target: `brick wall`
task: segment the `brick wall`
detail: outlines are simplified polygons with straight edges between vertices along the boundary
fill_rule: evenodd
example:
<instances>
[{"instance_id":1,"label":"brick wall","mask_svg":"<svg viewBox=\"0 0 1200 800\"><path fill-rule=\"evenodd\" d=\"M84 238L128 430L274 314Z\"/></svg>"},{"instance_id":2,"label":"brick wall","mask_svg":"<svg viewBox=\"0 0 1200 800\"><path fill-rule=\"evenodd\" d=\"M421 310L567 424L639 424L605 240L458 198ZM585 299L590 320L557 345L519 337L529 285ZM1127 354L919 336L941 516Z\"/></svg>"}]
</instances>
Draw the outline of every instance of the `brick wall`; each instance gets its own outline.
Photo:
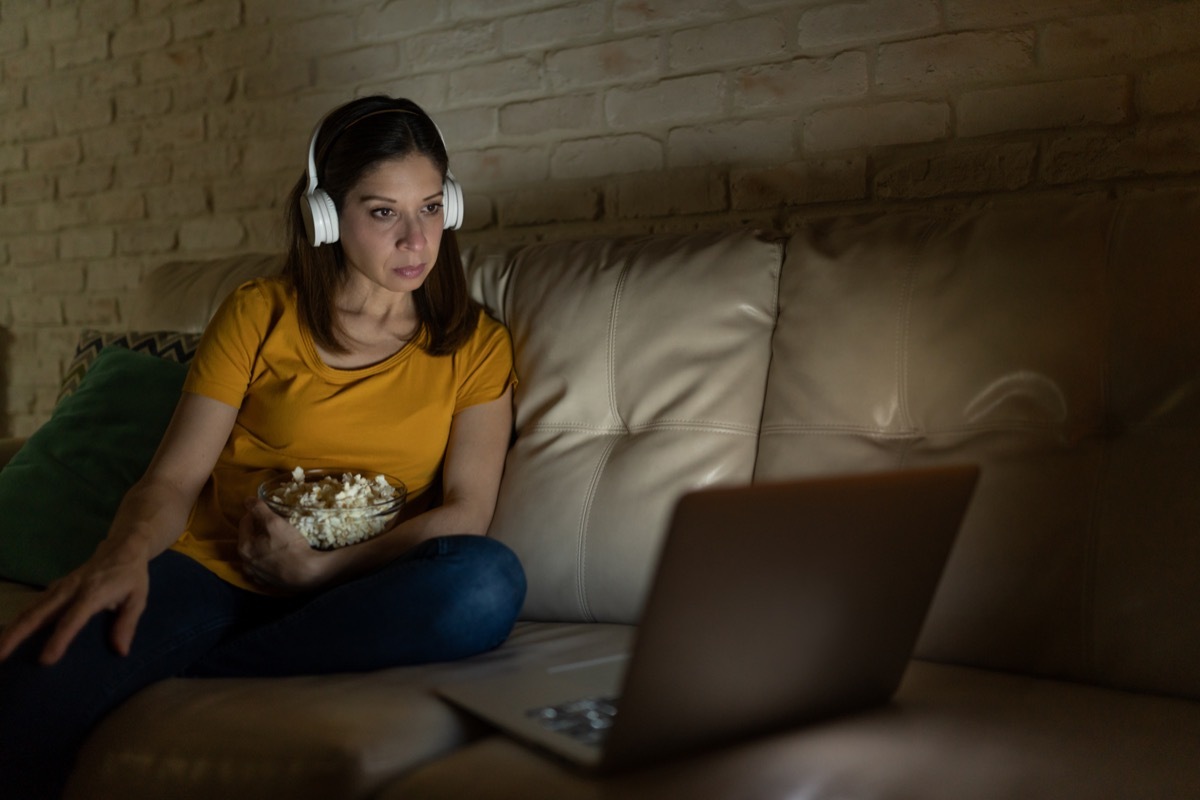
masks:
<instances>
[{"instance_id":1,"label":"brick wall","mask_svg":"<svg viewBox=\"0 0 1200 800\"><path fill-rule=\"evenodd\" d=\"M1152 184L1193 180L1200 169L1200 0L379 0L0 0L0 415L0 433L26 435L48 416L78 331L84 326L119 327L130 290L148 268L174 258L279 249L280 199L300 173L311 127L324 110L357 94L378 91L413 97L434 113L449 141L454 171L467 190L467 238L522 238L749 223L786 227L804 214L1047 189L1134 191Z\"/></svg>"}]
</instances>

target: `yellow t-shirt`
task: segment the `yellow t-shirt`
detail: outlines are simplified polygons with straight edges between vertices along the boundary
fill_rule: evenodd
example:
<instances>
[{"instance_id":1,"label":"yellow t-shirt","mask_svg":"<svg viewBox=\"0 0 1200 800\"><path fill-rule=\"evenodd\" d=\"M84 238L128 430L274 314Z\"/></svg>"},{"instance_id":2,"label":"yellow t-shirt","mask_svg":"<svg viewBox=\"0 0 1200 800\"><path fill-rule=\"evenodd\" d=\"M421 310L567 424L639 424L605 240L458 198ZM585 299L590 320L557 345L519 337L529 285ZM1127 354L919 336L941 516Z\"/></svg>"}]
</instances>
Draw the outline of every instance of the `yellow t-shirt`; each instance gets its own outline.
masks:
<instances>
[{"instance_id":1,"label":"yellow t-shirt","mask_svg":"<svg viewBox=\"0 0 1200 800\"><path fill-rule=\"evenodd\" d=\"M172 548L192 557L234 585L261 592L238 571L237 526L245 512L243 499L254 496L261 481L281 471L326 467L380 471L402 479L408 490L407 516L425 509L434 500L431 488L440 471L453 415L465 407L498 399L514 381L511 342L506 328L482 312L475 334L452 356L430 356L413 341L381 363L358 369L337 369L324 364L298 316L294 294L286 281L279 277L254 280L237 288L223 303L206 328L183 388L239 408L234 428L192 512L187 528Z\"/></svg>"}]
</instances>

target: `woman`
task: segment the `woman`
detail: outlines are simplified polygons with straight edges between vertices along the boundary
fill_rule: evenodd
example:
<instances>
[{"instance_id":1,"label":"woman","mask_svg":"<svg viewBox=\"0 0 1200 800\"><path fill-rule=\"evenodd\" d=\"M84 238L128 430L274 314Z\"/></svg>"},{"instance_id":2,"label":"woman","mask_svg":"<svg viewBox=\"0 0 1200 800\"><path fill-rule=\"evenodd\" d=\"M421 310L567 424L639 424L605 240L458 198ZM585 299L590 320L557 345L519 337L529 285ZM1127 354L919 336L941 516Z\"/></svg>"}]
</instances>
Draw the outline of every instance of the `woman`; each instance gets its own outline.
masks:
<instances>
[{"instance_id":1,"label":"woman","mask_svg":"<svg viewBox=\"0 0 1200 800\"><path fill-rule=\"evenodd\" d=\"M511 427L512 355L508 333L468 298L453 228L461 218L461 195L449 172L445 146L433 121L411 101L369 96L331 111L313 136L308 172L293 189L288 217L290 245L283 275L244 284L225 301L207 328L170 425L144 477L125 495L106 538L89 561L54 585L0 635L0 783L10 798L59 792L75 751L101 716L144 685L172 675L278 675L360 670L462 657L496 647L509 634L524 597L525 577L513 553L485 535L493 512ZM254 495L264 478L298 466L373 470L398 476L407 484L411 500L401 523L370 540L331 551L317 550Z\"/></svg>"}]
</instances>

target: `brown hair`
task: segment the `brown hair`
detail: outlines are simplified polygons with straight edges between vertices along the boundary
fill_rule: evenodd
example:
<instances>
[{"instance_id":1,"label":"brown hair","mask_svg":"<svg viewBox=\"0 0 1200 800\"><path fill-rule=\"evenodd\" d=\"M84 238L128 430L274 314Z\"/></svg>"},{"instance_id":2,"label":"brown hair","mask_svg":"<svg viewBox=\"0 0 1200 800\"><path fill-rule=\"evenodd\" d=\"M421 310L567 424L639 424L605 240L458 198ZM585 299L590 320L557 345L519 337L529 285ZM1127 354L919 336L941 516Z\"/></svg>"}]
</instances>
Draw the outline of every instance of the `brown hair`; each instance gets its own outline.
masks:
<instances>
[{"instance_id":1,"label":"brown hair","mask_svg":"<svg viewBox=\"0 0 1200 800\"><path fill-rule=\"evenodd\" d=\"M316 137L316 171L318 184L332 199L339 213L349 190L378 162L419 154L429 158L445 178L448 168L448 155L437 128L428 115L412 101L379 95L354 100L333 110L323 119ZM333 311L333 298L348 274L345 255L340 242L313 248L306 234L301 208L308 182L307 170L290 192L286 214L288 250L283 272L295 291L300 318L317 343L331 352L346 353ZM474 334L481 307L469 296L455 232L444 230L436 264L421 287L412 294L419 323L415 340L430 355L451 355Z\"/></svg>"}]
</instances>

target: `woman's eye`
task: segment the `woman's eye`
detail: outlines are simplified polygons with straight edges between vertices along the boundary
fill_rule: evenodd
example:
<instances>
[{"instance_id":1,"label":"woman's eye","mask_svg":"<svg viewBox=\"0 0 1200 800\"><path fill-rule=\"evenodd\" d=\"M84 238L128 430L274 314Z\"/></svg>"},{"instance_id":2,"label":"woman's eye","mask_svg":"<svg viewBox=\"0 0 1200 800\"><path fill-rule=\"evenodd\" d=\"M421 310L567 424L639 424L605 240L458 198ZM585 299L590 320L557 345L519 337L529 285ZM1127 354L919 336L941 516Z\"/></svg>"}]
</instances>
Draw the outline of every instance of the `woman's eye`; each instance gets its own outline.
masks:
<instances>
[{"instance_id":1,"label":"woman's eye","mask_svg":"<svg viewBox=\"0 0 1200 800\"><path fill-rule=\"evenodd\" d=\"M442 208L442 203L431 203L423 208L425 214L434 215L439 213Z\"/></svg>"}]
</instances>

